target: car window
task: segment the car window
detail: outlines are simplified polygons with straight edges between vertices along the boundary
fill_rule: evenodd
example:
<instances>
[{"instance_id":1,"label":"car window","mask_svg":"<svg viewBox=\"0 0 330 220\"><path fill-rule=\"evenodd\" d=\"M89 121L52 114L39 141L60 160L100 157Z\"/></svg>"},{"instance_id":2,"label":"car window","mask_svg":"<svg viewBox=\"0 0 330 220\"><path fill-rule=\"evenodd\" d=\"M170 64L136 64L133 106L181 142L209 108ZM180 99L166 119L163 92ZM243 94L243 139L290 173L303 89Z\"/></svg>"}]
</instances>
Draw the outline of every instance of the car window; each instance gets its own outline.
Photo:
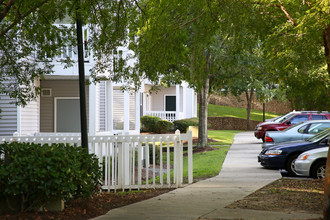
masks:
<instances>
[{"instance_id":1,"label":"car window","mask_svg":"<svg viewBox=\"0 0 330 220\"><path fill-rule=\"evenodd\" d=\"M326 120L327 118L323 115L312 115L311 120Z\"/></svg>"},{"instance_id":2,"label":"car window","mask_svg":"<svg viewBox=\"0 0 330 220\"><path fill-rule=\"evenodd\" d=\"M296 113L289 113L283 116L282 117L279 121L279 123L283 123L284 122L289 118L295 114Z\"/></svg>"},{"instance_id":3,"label":"car window","mask_svg":"<svg viewBox=\"0 0 330 220\"><path fill-rule=\"evenodd\" d=\"M297 124L308 120L309 119L309 115L297 115L290 119L290 123L293 124Z\"/></svg>"},{"instance_id":4,"label":"car window","mask_svg":"<svg viewBox=\"0 0 330 220\"><path fill-rule=\"evenodd\" d=\"M300 128L298 130L299 133L305 133L306 128L310 125L305 125Z\"/></svg>"},{"instance_id":5,"label":"car window","mask_svg":"<svg viewBox=\"0 0 330 220\"><path fill-rule=\"evenodd\" d=\"M320 132L317 134L308 139L306 140L310 142L315 142L319 140L324 138L324 137L329 135L330 133L330 128L325 130L321 132Z\"/></svg>"},{"instance_id":6,"label":"car window","mask_svg":"<svg viewBox=\"0 0 330 220\"><path fill-rule=\"evenodd\" d=\"M303 123L304 122L298 124L291 126L290 126L284 129L283 131L287 131L293 129L294 127L301 126L299 125ZM306 128L306 127L305 126L305 128Z\"/></svg>"},{"instance_id":7,"label":"car window","mask_svg":"<svg viewBox=\"0 0 330 220\"><path fill-rule=\"evenodd\" d=\"M328 128L330 128L330 123L312 123L307 132L309 134L316 134L327 129Z\"/></svg>"}]
</instances>

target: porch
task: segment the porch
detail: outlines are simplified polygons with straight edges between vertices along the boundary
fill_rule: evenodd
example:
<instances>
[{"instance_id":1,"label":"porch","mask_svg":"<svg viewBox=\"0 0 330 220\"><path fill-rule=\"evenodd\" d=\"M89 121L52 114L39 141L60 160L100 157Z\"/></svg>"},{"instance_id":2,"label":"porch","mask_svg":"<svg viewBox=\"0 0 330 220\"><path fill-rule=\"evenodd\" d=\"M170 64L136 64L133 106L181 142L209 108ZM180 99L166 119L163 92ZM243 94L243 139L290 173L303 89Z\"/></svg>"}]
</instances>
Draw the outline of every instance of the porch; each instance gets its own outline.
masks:
<instances>
[{"instance_id":1,"label":"porch","mask_svg":"<svg viewBox=\"0 0 330 220\"><path fill-rule=\"evenodd\" d=\"M155 116L167 121L174 122L172 121L188 118L197 117L197 96L193 89L189 88L187 83L184 82L180 85L174 85L170 87L158 87L155 92L152 90L152 86L146 83L142 89L144 92L142 98L142 108L141 110L144 116L145 115Z\"/></svg>"}]
</instances>

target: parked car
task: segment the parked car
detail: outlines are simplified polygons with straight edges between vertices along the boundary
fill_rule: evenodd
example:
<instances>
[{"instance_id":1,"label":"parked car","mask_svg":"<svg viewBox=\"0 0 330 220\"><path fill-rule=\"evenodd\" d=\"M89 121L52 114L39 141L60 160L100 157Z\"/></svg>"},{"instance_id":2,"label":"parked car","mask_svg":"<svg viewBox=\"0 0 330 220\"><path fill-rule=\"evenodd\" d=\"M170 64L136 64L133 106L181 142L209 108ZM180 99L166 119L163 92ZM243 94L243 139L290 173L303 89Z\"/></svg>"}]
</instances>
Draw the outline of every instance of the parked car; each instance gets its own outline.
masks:
<instances>
[{"instance_id":1,"label":"parked car","mask_svg":"<svg viewBox=\"0 0 330 220\"><path fill-rule=\"evenodd\" d=\"M281 131L267 131L265 135L265 141L262 145L262 148L267 148L283 142L299 140L304 140L309 138L320 132L329 128L330 128L330 120L309 120L311 121L306 121L289 127Z\"/></svg>"},{"instance_id":2,"label":"parked car","mask_svg":"<svg viewBox=\"0 0 330 220\"><path fill-rule=\"evenodd\" d=\"M258 157L258 161L260 162L263 167L270 168L285 169L289 174L294 175L295 173L294 167L294 163L297 157L302 153L306 151L327 146L330 132L330 128L325 130L306 140L287 142L280 143L280 144L273 147L267 148L262 150Z\"/></svg>"},{"instance_id":3,"label":"parked car","mask_svg":"<svg viewBox=\"0 0 330 220\"><path fill-rule=\"evenodd\" d=\"M297 175L311 177L317 179L321 179L325 177L326 164L328 153L329 146L325 147L307 151L299 155L295 162L295 163L294 167L297 174Z\"/></svg>"},{"instance_id":4,"label":"parked car","mask_svg":"<svg viewBox=\"0 0 330 220\"><path fill-rule=\"evenodd\" d=\"M255 128L254 134L256 138L261 139L265 142L265 133L268 131L279 131L283 130L288 127L305 121L312 120L325 120L330 119L330 113L325 111L321 112L313 111L294 111L287 114L282 118L278 121L270 122L263 122L258 124Z\"/></svg>"}]
</instances>

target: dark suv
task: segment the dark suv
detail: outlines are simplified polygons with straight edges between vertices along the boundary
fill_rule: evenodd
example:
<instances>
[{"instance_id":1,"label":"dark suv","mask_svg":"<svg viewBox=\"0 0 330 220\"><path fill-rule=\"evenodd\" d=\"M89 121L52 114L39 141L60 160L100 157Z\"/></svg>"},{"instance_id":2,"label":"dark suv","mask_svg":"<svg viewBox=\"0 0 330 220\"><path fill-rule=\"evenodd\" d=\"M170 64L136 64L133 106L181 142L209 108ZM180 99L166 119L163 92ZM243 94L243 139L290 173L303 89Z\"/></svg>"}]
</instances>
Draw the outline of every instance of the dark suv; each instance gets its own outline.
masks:
<instances>
[{"instance_id":1,"label":"dark suv","mask_svg":"<svg viewBox=\"0 0 330 220\"><path fill-rule=\"evenodd\" d=\"M309 120L330 120L330 113L325 111L320 112L316 111L293 111L283 116L275 121L259 123L256 127L254 133L255 137L264 141L266 131L280 131L292 125Z\"/></svg>"}]
</instances>

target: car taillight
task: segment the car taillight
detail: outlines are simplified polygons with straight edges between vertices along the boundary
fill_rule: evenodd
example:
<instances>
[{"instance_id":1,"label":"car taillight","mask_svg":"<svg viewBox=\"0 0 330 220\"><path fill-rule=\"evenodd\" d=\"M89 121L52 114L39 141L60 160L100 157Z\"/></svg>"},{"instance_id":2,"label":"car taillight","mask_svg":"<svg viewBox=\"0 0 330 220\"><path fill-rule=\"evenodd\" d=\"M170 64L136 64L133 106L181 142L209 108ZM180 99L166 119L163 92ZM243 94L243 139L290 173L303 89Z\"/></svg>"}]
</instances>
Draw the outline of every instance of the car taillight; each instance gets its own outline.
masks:
<instances>
[{"instance_id":1,"label":"car taillight","mask_svg":"<svg viewBox=\"0 0 330 220\"><path fill-rule=\"evenodd\" d=\"M266 136L265 138L265 142L273 142L273 139L270 137Z\"/></svg>"}]
</instances>

